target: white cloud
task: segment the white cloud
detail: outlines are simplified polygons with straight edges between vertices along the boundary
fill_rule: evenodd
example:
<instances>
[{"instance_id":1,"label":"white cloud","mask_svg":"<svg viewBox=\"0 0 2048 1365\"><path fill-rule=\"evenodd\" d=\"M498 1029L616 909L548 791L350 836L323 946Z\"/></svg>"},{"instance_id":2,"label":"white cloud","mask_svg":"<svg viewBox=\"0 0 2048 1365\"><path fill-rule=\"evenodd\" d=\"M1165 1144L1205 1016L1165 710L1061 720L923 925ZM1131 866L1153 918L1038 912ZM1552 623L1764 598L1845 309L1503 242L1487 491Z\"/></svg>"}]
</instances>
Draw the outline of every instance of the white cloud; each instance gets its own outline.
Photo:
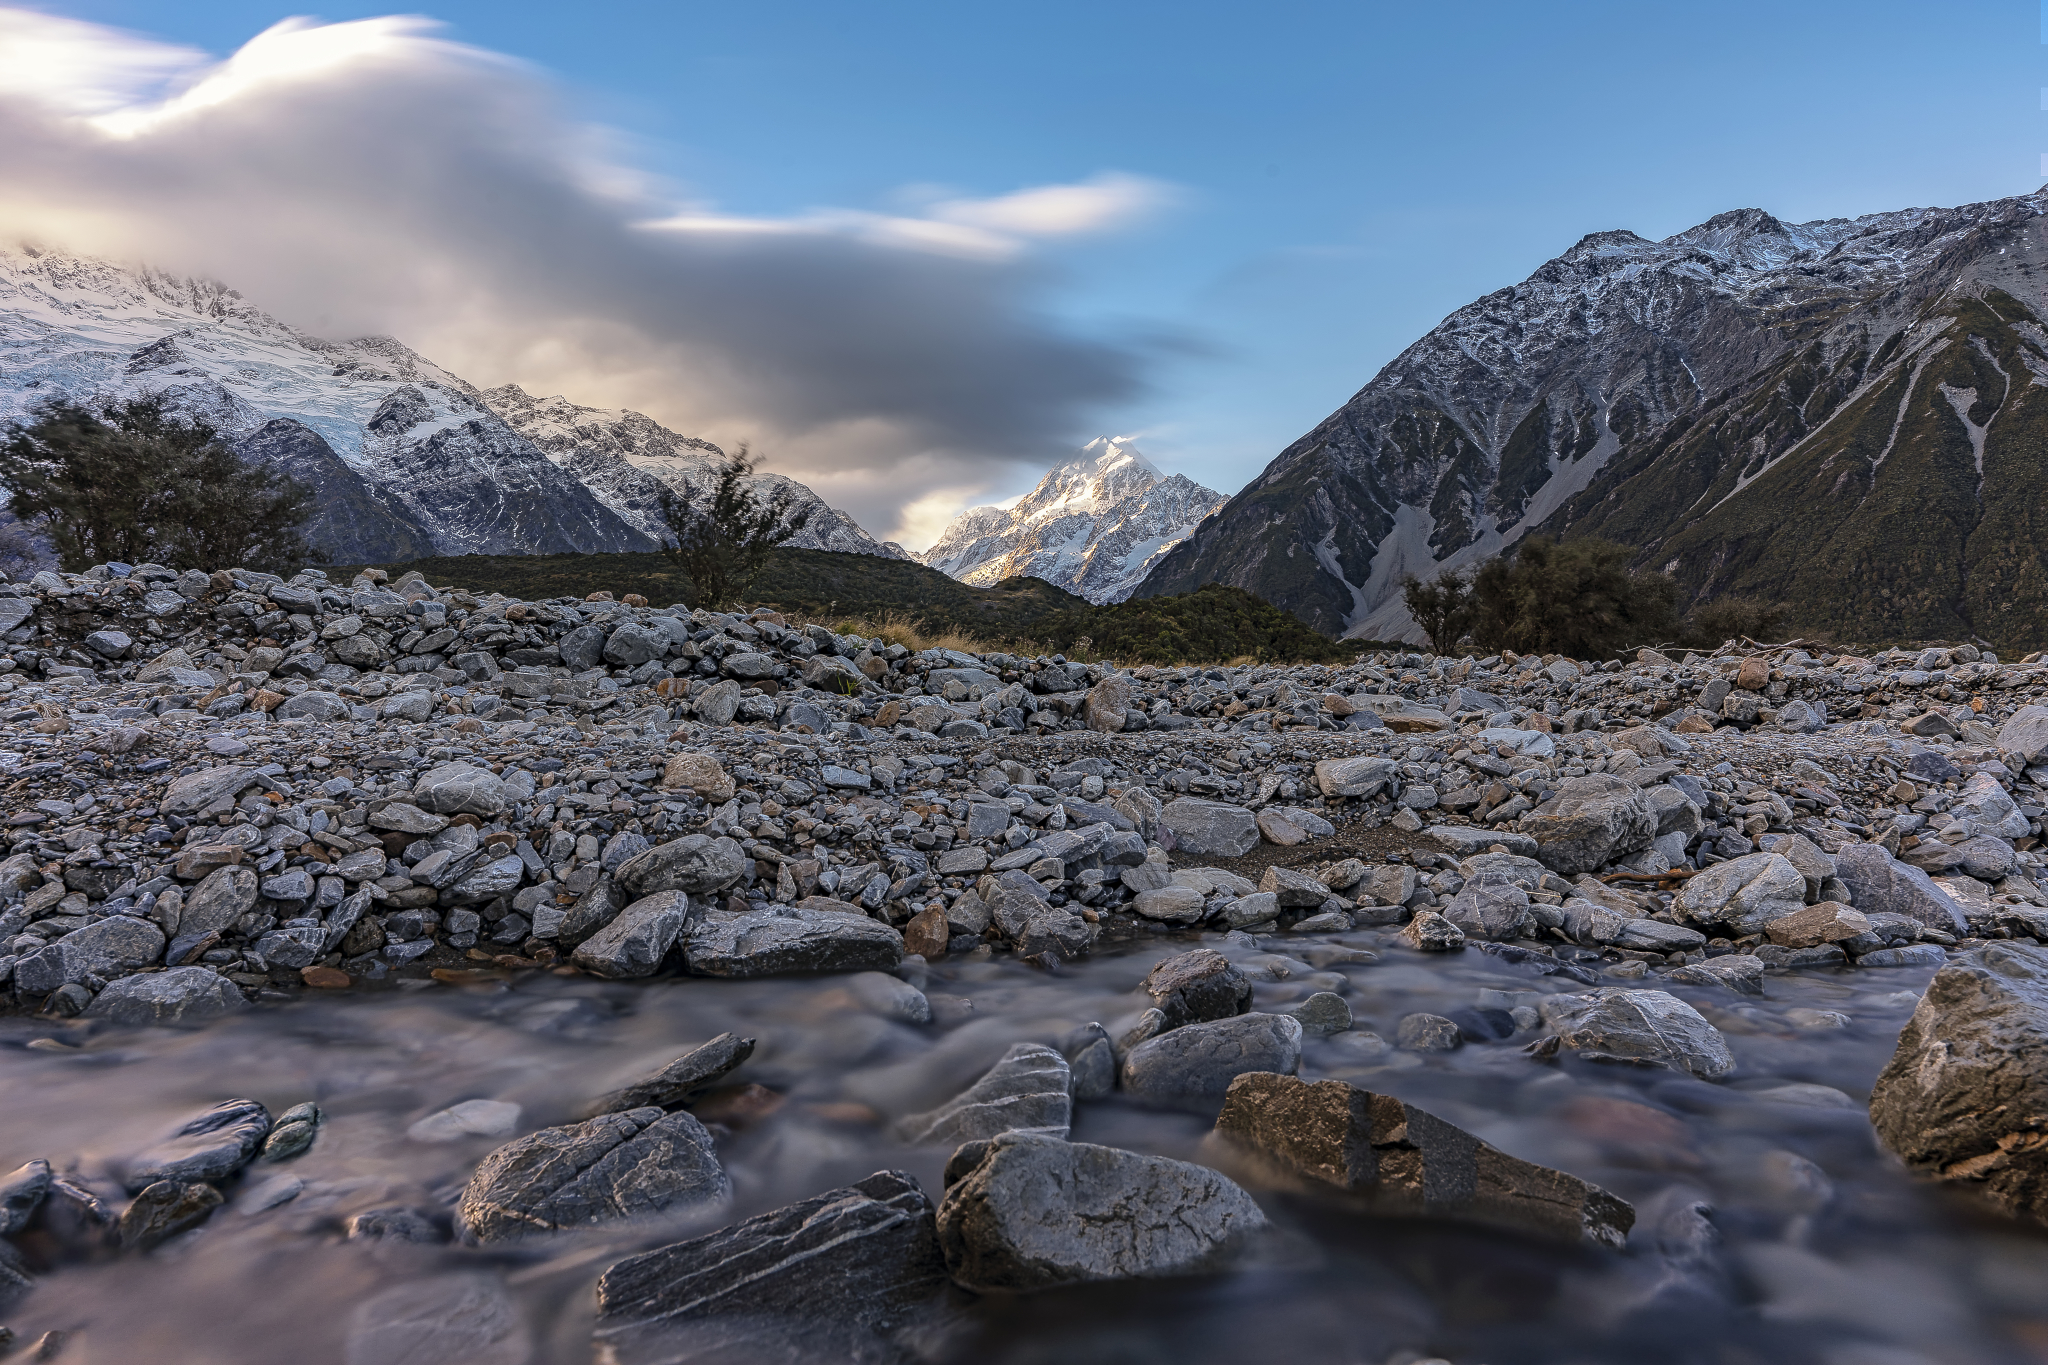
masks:
<instances>
[{"instance_id":1,"label":"white cloud","mask_svg":"<svg viewBox=\"0 0 2048 1365\"><path fill-rule=\"evenodd\" d=\"M395 17L329 24L297 19L273 27L224 60L95 25L0 8L0 234L217 277L292 324L326 335L389 333L468 378L644 411L681 431L755 443L771 467L804 479L880 534L917 539L942 499L957 505L1026 464L1038 464L1141 386L1147 359L1130 347L1087 339L1046 320L1032 242L1124 228L1169 199L1167 186L1123 174L892 213L827 208L785 219L736 216L689 203L618 158L610 135L566 117L548 80L520 62L440 38L429 20Z\"/></svg>"}]
</instances>

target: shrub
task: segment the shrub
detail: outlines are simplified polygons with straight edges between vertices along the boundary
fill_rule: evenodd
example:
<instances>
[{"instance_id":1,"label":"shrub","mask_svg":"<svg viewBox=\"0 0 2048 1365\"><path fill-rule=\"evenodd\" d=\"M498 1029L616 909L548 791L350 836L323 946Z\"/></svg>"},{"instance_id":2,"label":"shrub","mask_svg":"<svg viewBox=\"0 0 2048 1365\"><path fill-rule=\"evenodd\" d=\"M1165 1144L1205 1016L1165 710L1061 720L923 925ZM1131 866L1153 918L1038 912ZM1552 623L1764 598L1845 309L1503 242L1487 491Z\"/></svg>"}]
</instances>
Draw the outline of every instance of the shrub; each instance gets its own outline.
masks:
<instances>
[{"instance_id":1,"label":"shrub","mask_svg":"<svg viewBox=\"0 0 2048 1365\"><path fill-rule=\"evenodd\" d=\"M776 548L799 533L809 520L812 508L792 508L796 486L785 482L763 498L748 483L758 464L743 445L720 465L717 480L707 489L663 487L659 507L673 539L663 547L689 580L699 604L720 609L736 603L752 586Z\"/></svg>"},{"instance_id":2,"label":"shrub","mask_svg":"<svg viewBox=\"0 0 2048 1365\"><path fill-rule=\"evenodd\" d=\"M1627 548L1609 541L1587 538L1560 543L1546 536L1531 536L1519 544L1510 556L1498 556L1480 565L1471 583L1472 636L1488 652L1511 649L1519 653L1557 653L1580 659L1611 656L1624 648L1668 637L1673 629L1674 581L1664 574L1629 572Z\"/></svg>"}]
</instances>

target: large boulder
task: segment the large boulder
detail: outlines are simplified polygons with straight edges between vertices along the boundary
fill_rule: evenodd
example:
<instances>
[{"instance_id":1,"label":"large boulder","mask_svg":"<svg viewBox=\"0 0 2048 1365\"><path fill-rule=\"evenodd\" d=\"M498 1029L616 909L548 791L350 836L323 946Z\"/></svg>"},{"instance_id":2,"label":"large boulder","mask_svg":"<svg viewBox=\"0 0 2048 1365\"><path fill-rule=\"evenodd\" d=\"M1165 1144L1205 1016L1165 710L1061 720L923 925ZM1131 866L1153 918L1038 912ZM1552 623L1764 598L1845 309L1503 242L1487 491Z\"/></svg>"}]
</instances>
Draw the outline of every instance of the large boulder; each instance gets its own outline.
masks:
<instances>
[{"instance_id":1,"label":"large boulder","mask_svg":"<svg viewBox=\"0 0 2048 1365\"><path fill-rule=\"evenodd\" d=\"M1008 884L994 887L986 903L991 924L1007 938L1021 956L1070 960L1086 955L1093 946L1095 929L1070 907L1056 907L1030 893Z\"/></svg>"},{"instance_id":2,"label":"large boulder","mask_svg":"<svg viewBox=\"0 0 2048 1365\"><path fill-rule=\"evenodd\" d=\"M1508 1155L1448 1122L1395 1098L1371 1093L1337 1080L1307 1082L1292 1076L1250 1072L1231 1083L1214 1133L1268 1172L1362 1196L1376 1212L1406 1216L1445 1216L1499 1225L1567 1241L1622 1247L1635 1217L1627 1202L1579 1178Z\"/></svg>"},{"instance_id":3,"label":"large boulder","mask_svg":"<svg viewBox=\"0 0 2048 1365\"><path fill-rule=\"evenodd\" d=\"M253 770L245 767L225 765L182 775L172 781L157 804L161 816L190 816L198 813L222 798L232 799L244 788L255 781Z\"/></svg>"},{"instance_id":4,"label":"large boulder","mask_svg":"<svg viewBox=\"0 0 2048 1365\"><path fill-rule=\"evenodd\" d=\"M1873 1089L1870 1110L1873 1125L1884 1144L1917 1171L1976 1190L2008 1212L2048 1223L2048 949L2015 941L1992 943L1954 959L1935 974Z\"/></svg>"},{"instance_id":5,"label":"large boulder","mask_svg":"<svg viewBox=\"0 0 2048 1365\"><path fill-rule=\"evenodd\" d=\"M432 768L415 783L412 803L429 812L451 816L463 813L485 816L497 815L511 803L504 780L487 769L463 762L451 762Z\"/></svg>"},{"instance_id":6,"label":"large boulder","mask_svg":"<svg viewBox=\"0 0 2048 1365\"><path fill-rule=\"evenodd\" d=\"M165 952L165 938L160 928L152 922L127 915L111 915L77 929L55 941L22 957L15 967L15 987L30 994L46 994L91 976L106 980L157 963Z\"/></svg>"},{"instance_id":7,"label":"large boulder","mask_svg":"<svg viewBox=\"0 0 2048 1365\"><path fill-rule=\"evenodd\" d=\"M682 942L687 970L693 975L737 978L808 972L891 970L903 960L902 934L890 926L860 914L786 906L774 906L742 913L708 911L688 929Z\"/></svg>"},{"instance_id":8,"label":"large boulder","mask_svg":"<svg viewBox=\"0 0 2048 1365\"><path fill-rule=\"evenodd\" d=\"M648 848L619 865L614 874L616 882L631 896L639 897L662 891L680 891L695 895L710 895L731 885L745 873L746 854L732 838L693 834Z\"/></svg>"},{"instance_id":9,"label":"large boulder","mask_svg":"<svg viewBox=\"0 0 2048 1365\"><path fill-rule=\"evenodd\" d=\"M1489 871L1467 882L1440 913L1468 937L1492 941L1508 940L1519 936L1532 921L1529 894L1506 875Z\"/></svg>"},{"instance_id":10,"label":"large boulder","mask_svg":"<svg viewBox=\"0 0 2048 1365\"><path fill-rule=\"evenodd\" d=\"M1147 976L1141 986L1164 1016L1164 1029L1242 1015L1251 1010L1252 984L1223 954L1213 949L1196 949L1158 963Z\"/></svg>"},{"instance_id":11,"label":"large boulder","mask_svg":"<svg viewBox=\"0 0 2048 1365\"><path fill-rule=\"evenodd\" d=\"M1662 990L1610 989L1577 995L1546 996L1538 1006L1543 1018L1558 1035L1562 1045L1592 1059L1662 1065L1686 1071L1702 1079L1716 1079L1734 1070L1734 1058L1722 1034L1690 1005Z\"/></svg>"},{"instance_id":12,"label":"large boulder","mask_svg":"<svg viewBox=\"0 0 2048 1365\"><path fill-rule=\"evenodd\" d=\"M580 1117L588 1118L650 1106L671 1110L686 1107L752 1055L756 1040L727 1032L688 1052L649 1075L600 1097L584 1109Z\"/></svg>"},{"instance_id":13,"label":"large boulder","mask_svg":"<svg viewBox=\"0 0 2048 1365\"><path fill-rule=\"evenodd\" d=\"M686 789L717 805L732 799L736 791L735 783L714 754L695 752L678 752L667 760L660 784L663 790Z\"/></svg>"},{"instance_id":14,"label":"large boulder","mask_svg":"<svg viewBox=\"0 0 2048 1365\"><path fill-rule=\"evenodd\" d=\"M630 903L600 929L577 945L572 955L572 962L596 975L613 979L628 979L652 975L687 928L693 911L687 895L679 891L660 891Z\"/></svg>"},{"instance_id":15,"label":"large boulder","mask_svg":"<svg viewBox=\"0 0 2048 1365\"><path fill-rule=\"evenodd\" d=\"M661 1214L722 1206L730 1197L731 1185L717 1159L710 1136L694 1117L650 1106L532 1133L498 1148L483 1160L463 1191L455 1212L459 1237L471 1246L503 1243L553 1231L618 1223Z\"/></svg>"},{"instance_id":16,"label":"large boulder","mask_svg":"<svg viewBox=\"0 0 2048 1365\"><path fill-rule=\"evenodd\" d=\"M937 1213L938 1238L947 1268L956 1282L975 1291L1032 1289L1068 1283L1196 1273L1222 1266L1266 1221L1256 1202L1232 1181L1207 1168L1165 1158L1031 1134L1012 1133L962 1147L947 1165L948 1188Z\"/></svg>"},{"instance_id":17,"label":"large boulder","mask_svg":"<svg viewBox=\"0 0 2048 1365\"><path fill-rule=\"evenodd\" d=\"M1565 875L1593 871L1611 861L1648 848L1658 832L1659 815L1642 789L1619 777L1603 773L1567 778L1555 796L1521 819L1521 831L1535 838L1538 848L1535 856L1552 870Z\"/></svg>"},{"instance_id":18,"label":"large boulder","mask_svg":"<svg viewBox=\"0 0 2048 1365\"><path fill-rule=\"evenodd\" d=\"M1177 847L1183 852L1195 855L1241 857L1259 844L1260 836L1254 813L1227 803L1183 796L1166 805L1160 813L1160 823L1173 833Z\"/></svg>"},{"instance_id":19,"label":"large boulder","mask_svg":"<svg viewBox=\"0 0 2048 1365\"><path fill-rule=\"evenodd\" d=\"M1112 674L1091 688L1084 699L1082 710L1084 722L1090 730L1108 733L1121 733L1127 722L1127 712L1133 708L1136 692L1133 681L1126 675Z\"/></svg>"},{"instance_id":20,"label":"large boulder","mask_svg":"<svg viewBox=\"0 0 2048 1365\"><path fill-rule=\"evenodd\" d=\"M1727 926L1733 938L1760 933L1769 922L1797 913L1805 905L1806 877L1790 859L1773 852L1747 855L1708 867L1687 880L1673 903L1676 912L1700 922Z\"/></svg>"},{"instance_id":21,"label":"large boulder","mask_svg":"<svg viewBox=\"0 0 2048 1365\"><path fill-rule=\"evenodd\" d=\"M1281 1014L1249 1013L1233 1017L1186 1025L1155 1036L1133 1048L1125 1059L1122 1072L1123 1088L1139 1101L1161 1107L1186 1109L1205 1114L1214 1113L1235 1077L1253 1071L1293 1074L1298 1069L1303 1031L1299 1020Z\"/></svg>"},{"instance_id":22,"label":"large boulder","mask_svg":"<svg viewBox=\"0 0 2048 1365\"><path fill-rule=\"evenodd\" d=\"M230 1100L192 1118L126 1163L125 1184L131 1194L159 1181L212 1183L224 1180L245 1166L254 1156L271 1129L271 1117L264 1105L252 1100Z\"/></svg>"},{"instance_id":23,"label":"large boulder","mask_svg":"<svg viewBox=\"0 0 2048 1365\"><path fill-rule=\"evenodd\" d=\"M1851 842L1834 854L1838 878L1848 887L1853 907L1866 915L1886 913L1904 914L1925 926L1961 937L1969 932L1961 907L1934 883L1925 871L1894 859L1881 845Z\"/></svg>"},{"instance_id":24,"label":"large boulder","mask_svg":"<svg viewBox=\"0 0 2048 1365\"><path fill-rule=\"evenodd\" d=\"M627 1365L693 1360L883 1361L899 1358L886 1342L945 1290L946 1269L937 1238L933 1206L912 1177L899 1171L882 1172L703 1236L631 1257L612 1266L598 1281L595 1339L604 1359Z\"/></svg>"},{"instance_id":25,"label":"large boulder","mask_svg":"<svg viewBox=\"0 0 2048 1365\"><path fill-rule=\"evenodd\" d=\"M246 1000L237 986L208 967L185 966L158 973L132 976L109 984L85 1011L87 1017L102 1018L123 1027L199 1025L245 1007Z\"/></svg>"},{"instance_id":26,"label":"large boulder","mask_svg":"<svg viewBox=\"0 0 2048 1365\"><path fill-rule=\"evenodd\" d=\"M1318 786L1326 798L1368 797L1380 794L1397 780L1397 766L1392 759L1373 756L1356 756L1347 758L1322 760L1315 765L1314 774Z\"/></svg>"},{"instance_id":27,"label":"large boulder","mask_svg":"<svg viewBox=\"0 0 2048 1365\"><path fill-rule=\"evenodd\" d=\"M1072 1120L1070 1068L1060 1052L1038 1043L1017 1043L969 1089L934 1110L905 1117L896 1124L896 1134L904 1143L956 1145L1013 1131L1040 1133L1065 1138Z\"/></svg>"},{"instance_id":28,"label":"large boulder","mask_svg":"<svg viewBox=\"0 0 2048 1365\"><path fill-rule=\"evenodd\" d=\"M2001 751L2016 756L2021 767L2036 764L2048 755L2048 706L2035 704L2021 707L2001 727L1997 735L1997 746Z\"/></svg>"},{"instance_id":29,"label":"large boulder","mask_svg":"<svg viewBox=\"0 0 2048 1365\"><path fill-rule=\"evenodd\" d=\"M2009 840L2027 836L2030 826L2027 817L2020 812L2016 803L1995 777L1988 773L1978 773L1969 778L1948 813L1951 819L1973 820L1987 832Z\"/></svg>"}]
</instances>

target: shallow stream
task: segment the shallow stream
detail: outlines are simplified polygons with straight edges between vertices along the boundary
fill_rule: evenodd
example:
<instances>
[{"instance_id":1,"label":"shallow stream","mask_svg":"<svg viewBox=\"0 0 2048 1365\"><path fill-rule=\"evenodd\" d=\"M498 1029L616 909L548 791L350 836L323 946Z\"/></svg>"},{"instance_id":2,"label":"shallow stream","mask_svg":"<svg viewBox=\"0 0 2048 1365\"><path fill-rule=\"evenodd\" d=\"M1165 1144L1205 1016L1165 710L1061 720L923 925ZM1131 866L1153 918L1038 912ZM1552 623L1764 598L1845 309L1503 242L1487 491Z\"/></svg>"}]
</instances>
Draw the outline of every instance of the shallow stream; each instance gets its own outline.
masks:
<instances>
[{"instance_id":1,"label":"shallow stream","mask_svg":"<svg viewBox=\"0 0 2048 1365\"><path fill-rule=\"evenodd\" d=\"M196 1032L97 1030L22 1018L0 1019L0 1171L41 1156L112 1196L108 1166L194 1112L231 1096L259 1099L275 1113L312 1099L327 1115L313 1150L289 1162L250 1167L210 1222L151 1253L50 1264L33 1295L3 1315L23 1349L48 1330L67 1332L62 1361L276 1365L589 1362L594 1279L621 1255L775 1207L887 1167L911 1171L936 1199L947 1151L893 1144L887 1122L957 1094L1016 1041L1056 1041L1077 1024L1135 1016L1148 967L1194 941L1155 940L1051 975L1007 960L943 963L924 983L935 1018L923 1026L885 1017L845 978L610 984L533 972L505 982L308 998L245 1013ZM1369 931L1222 947L1259 981L1255 1008L1279 1008L1322 988L1344 993L1357 1019L1353 1032L1306 1039L1301 1071L1400 1096L1517 1155L1593 1180L1636 1204L1639 1219L1625 1254L1569 1250L1480 1227L1363 1217L1301 1194L1261 1194L1282 1234L1257 1266L1226 1277L1088 1287L974 1304L943 1351L945 1361L1029 1365L1380 1365L1439 1357L1464 1365L1683 1362L1711 1365L1869 1365L2048 1361L2048 1237L1914 1180L1876 1145L1863 1106L1929 971L1772 975L1763 999L1675 986L1727 1035L1739 1065L1727 1081L1523 1054L1535 1034L1423 1056L1376 1047L1408 1012L1528 1003L1507 993L1572 990L1476 952L1424 957ZM729 1091L702 1106L737 1191L730 1211L710 1221L498 1252L344 1239L351 1214L394 1204L445 1211L473 1167L503 1136L422 1143L406 1133L422 1116L479 1097L520 1105L516 1133L567 1120L587 1100L728 1029L760 1040ZM1073 1138L1192 1159L1208 1124L1199 1116L1142 1110L1118 1098L1079 1106ZM473 1301L494 1324L483 1353L446 1353L402 1325L451 1300ZM1380 961L1316 970L1313 945L1368 947Z\"/></svg>"}]
</instances>

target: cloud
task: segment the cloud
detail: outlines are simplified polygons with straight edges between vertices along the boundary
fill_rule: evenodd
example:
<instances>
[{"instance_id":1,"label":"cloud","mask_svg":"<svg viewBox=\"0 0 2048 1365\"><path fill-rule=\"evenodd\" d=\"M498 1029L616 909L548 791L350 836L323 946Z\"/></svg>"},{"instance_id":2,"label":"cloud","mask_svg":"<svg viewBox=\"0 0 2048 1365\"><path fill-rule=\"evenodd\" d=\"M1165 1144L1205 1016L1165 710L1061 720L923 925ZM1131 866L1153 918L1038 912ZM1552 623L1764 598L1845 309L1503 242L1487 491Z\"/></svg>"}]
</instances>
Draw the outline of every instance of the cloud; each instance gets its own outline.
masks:
<instances>
[{"instance_id":1,"label":"cloud","mask_svg":"<svg viewBox=\"0 0 2048 1365\"><path fill-rule=\"evenodd\" d=\"M1089 339L1049 318L1043 302L1055 280L1036 243L1128 227L1171 200L1169 186L1118 172L981 199L946 198L896 214L829 208L780 219L725 214L641 173L617 153L617 139L570 118L546 75L518 61L441 38L430 20L394 17L328 24L293 19L263 32L225 60L100 26L0 8L0 234L217 277L287 322L326 336L388 333L481 385L507 381L601 406L633 406L686 433L752 441L774 468L806 480L881 535L921 536L940 497L964 502L1091 431L1095 414L1142 391L1149 355L1143 344Z\"/></svg>"}]
</instances>

